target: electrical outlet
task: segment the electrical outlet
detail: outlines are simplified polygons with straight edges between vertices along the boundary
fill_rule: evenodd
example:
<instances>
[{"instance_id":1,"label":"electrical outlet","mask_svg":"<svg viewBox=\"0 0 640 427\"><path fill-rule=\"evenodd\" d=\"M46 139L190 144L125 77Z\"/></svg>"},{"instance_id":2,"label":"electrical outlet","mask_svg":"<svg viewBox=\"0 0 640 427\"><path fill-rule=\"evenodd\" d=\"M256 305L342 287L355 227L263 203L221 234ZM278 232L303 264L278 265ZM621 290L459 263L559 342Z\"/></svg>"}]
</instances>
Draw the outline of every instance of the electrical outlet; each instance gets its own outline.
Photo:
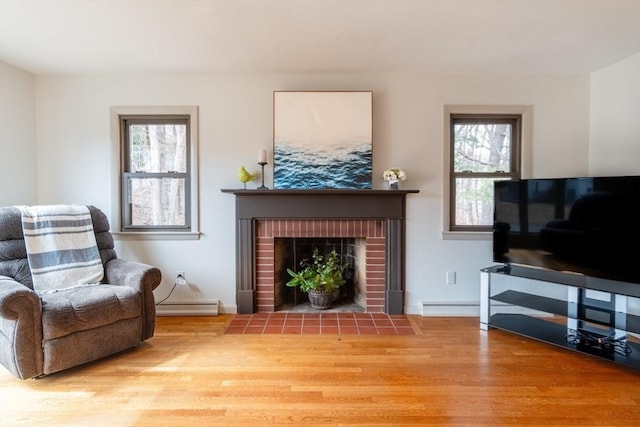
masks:
<instances>
[{"instance_id":1,"label":"electrical outlet","mask_svg":"<svg viewBox=\"0 0 640 427\"><path fill-rule=\"evenodd\" d=\"M186 272L178 270L180 271L176 271L176 275L175 284L178 285L182 286L186 286L188 283L185 276L185 273Z\"/></svg>"},{"instance_id":2,"label":"electrical outlet","mask_svg":"<svg viewBox=\"0 0 640 427\"><path fill-rule=\"evenodd\" d=\"M446 274L446 283L449 284L456 284L456 272L454 271L448 271Z\"/></svg>"}]
</instances>

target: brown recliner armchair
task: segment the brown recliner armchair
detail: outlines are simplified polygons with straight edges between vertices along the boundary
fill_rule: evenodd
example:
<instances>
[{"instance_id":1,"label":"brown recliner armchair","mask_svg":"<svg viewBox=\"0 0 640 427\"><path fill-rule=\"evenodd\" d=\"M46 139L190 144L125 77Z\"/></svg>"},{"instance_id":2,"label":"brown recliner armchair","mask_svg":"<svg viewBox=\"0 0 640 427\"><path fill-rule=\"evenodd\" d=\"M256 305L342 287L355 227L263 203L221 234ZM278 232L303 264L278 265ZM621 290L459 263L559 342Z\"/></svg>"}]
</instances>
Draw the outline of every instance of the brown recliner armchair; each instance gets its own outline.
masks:
<instances>
[{"instance_id":1,"label":"brown recliner armchair","mask_svg":"<svg viewBox=\"0 0 640 427\"><path fill-rule=\"evenodd\" d=\"M142 263L118 259L115 250L107 219L103 212L92 206L88 206L90 212L97 244L104 269L104 277L100 284L66 289L51 293L38 293L34 291L22 230L21 211L15 207L0 208L0 363L17 378L26 379L46 375L98 359L137 346L154 334L156 312L153 291L161 282L161 273L159 269Z\"/></svg>"}]
</instances>

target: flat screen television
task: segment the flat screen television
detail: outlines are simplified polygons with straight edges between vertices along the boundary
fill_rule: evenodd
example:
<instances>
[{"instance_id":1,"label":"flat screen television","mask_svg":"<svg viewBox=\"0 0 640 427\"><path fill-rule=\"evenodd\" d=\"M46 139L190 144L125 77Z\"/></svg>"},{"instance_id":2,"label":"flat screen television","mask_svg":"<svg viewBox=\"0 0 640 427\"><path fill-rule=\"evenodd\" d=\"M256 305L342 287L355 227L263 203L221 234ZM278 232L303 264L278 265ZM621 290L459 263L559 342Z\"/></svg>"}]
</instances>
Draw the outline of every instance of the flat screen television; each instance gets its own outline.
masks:
<instances>
[{"instance_id":1,"label":"flat screen television","mask_svg":"<svg viewBox=\"0 0 640 427\"><path fill-rule=\"evenodd\" d=\"M613 177L580 177L508 180L495 182L494 193L493 260L508 267L512 265L537 268L560 274L575 274L623 282L640 283L640 176L617 176Z\"/></svg>"}]
</instances>

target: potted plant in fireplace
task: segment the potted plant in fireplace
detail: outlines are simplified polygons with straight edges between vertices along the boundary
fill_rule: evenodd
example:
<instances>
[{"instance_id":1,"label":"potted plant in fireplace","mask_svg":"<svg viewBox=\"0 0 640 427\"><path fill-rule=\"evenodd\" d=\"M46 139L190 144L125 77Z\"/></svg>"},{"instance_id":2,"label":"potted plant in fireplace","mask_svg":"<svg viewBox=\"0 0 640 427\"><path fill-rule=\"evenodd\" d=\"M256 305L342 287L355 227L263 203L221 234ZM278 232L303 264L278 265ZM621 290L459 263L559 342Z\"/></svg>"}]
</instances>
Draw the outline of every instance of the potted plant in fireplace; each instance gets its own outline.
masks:
<instances>
[{"instance_id":1,"label":"potted plant in fireplace","mask_svg":"<svg viewBox=\"0 0 640 427\"><path fill-rule=\"evenodd\" d=\"M349 263L341 263L335 249L330 252L326 257L320 254L317 247L313 252L311 260L305 259L300 262L301 269L296 272L289 268L286 269L292 279L286 283L287 286L294 287L298 286L302 291L307 293L309 300L311 306L316 309L326 309L330 308L333 301L334 291L338 289L346 283L343 274Z\"/></svg>"}]
</instances>

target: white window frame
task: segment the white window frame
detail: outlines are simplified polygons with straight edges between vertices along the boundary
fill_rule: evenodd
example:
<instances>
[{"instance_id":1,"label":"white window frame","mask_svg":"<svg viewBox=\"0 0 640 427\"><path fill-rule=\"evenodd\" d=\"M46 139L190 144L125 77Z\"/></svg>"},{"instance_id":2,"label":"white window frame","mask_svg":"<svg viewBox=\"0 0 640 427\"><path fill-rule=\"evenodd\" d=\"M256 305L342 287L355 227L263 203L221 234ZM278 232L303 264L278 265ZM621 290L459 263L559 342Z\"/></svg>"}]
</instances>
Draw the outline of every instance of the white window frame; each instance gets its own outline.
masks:
<instances>
[{"instance_id":1,"label":"white window frame","mask_svg":"<svg viewBox=\"0 0 640 427\"><path fill-rule=\"evenodd\" d=\"M112 233L115 239L120 240L197 240L200 235L198 214L199 210L198 159L198 106L117 106L110 109L112 149L112 192L111 196L112 212L111 224L113 229ZM190 142L188 155L190 164L190 193L188 199L190 206L190 231L165 231L161 230L145 231L124 231L122 220L122 196L121 192L122 168L122 158L121 153L122 147L120 127L121 116L133 116L135 115L188 115L190 123Z\"/></svg>"},{"instance_id":2,"label":"white window frame","mask_svg":"<svg viewBox=\"0 0 640 427\"><path fill-rule=\"evenodd\" d=\"M492 240L492 231L450 231L450 200L451 196L450 179L451 144L451 114L478 114L521 115L521 178L531 178L531 158L532 122L533 106L505 105L445 105L443 110L443 174L442 178L443 186L442 240Z\"/></svg>"}]
</instances>

